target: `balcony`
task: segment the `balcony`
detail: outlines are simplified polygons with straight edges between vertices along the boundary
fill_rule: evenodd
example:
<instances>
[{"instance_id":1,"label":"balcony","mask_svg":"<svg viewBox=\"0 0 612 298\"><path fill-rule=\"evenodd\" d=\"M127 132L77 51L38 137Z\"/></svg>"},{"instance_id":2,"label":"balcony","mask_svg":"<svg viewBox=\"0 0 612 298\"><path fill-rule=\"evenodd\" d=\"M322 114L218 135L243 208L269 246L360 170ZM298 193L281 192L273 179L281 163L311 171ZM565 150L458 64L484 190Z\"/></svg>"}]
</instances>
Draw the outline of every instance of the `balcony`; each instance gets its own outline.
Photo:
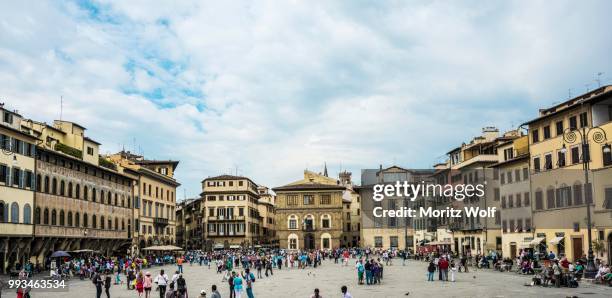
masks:
<instances>
[{"instance_id":1,"label":"balcony","mask_svg":"<svg viewBox=\"0 0 612 298\"><path fill-rule=\"evenodd\" d=\"M223 231L225 232L207 232L207 236L210 237L224 237L241 236L245 236L245 232L244 231L236 232L235 231L231 232Z\"/></svg>"},{"instance_id":2,"label":"balcony","mask_svg":"<svg viewBox=\"0 0 612 298\"><path fill-rule=\"evenodd\" d=\"M208 216L208 218L207 218L209 222L212 221L244 221L246 217L242 216Z\"/></svg>"},{"instance_id":3,"label":"balcony","mask_svg":"<svg viewBox=\"0 0 612 298\"><path fill-rule=\"evenodd\" d=\"M168 220L167 218L155 217L153 223L155 224L153 225L163 226L167 226L168 224Z\"/></svg>"},{"instance_id":4,"label":"balcony","mask_svg":"<svg viewBox=\"0 0 612 298\"><path fill-rule=\"evenodd\" d=\"M302 227L302 230L306 232L314 232L316 230L314 226L310 226L306 225Z\"/></svg>"}]
</instances>

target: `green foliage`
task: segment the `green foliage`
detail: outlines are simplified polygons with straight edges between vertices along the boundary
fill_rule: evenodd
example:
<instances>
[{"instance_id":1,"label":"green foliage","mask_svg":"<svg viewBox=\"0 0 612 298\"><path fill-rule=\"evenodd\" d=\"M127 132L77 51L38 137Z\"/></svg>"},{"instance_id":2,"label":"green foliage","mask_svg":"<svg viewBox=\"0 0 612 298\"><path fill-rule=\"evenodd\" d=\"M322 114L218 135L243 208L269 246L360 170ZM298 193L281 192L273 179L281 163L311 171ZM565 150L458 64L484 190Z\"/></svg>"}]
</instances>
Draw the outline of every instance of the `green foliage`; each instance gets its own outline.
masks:
<instances>
[{"instance_id":1,"label":"green foliage","mask_svg":"<svg viewBox=\"0 0 612 298\"><path fill-rule=\"evenodd\" d=\"M57 143L54 149L57 151L59 151L77 158L82 159L82 151L75 148L70 147L61 143Z\"/></svg>"}]
</instances>

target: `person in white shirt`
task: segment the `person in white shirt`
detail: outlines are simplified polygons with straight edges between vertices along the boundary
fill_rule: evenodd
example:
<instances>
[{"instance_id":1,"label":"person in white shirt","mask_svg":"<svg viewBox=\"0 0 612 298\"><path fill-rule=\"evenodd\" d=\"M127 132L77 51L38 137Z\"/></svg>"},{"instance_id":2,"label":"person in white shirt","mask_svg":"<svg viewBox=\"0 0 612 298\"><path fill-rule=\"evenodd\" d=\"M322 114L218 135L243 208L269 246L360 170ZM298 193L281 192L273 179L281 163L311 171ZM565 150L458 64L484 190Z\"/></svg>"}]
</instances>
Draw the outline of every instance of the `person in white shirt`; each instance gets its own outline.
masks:
<instances>
[{"instance_id":1,"label":"person in white shirt","mask_svg":"<svg viewBox=\"0 0 612 298\"><path fill-rule=\"evenodd\" d=\"M165 294L168 282L168 277L165 273L163 269L162 269L159 274L156 278L154 282L158 285L160 294L160 298L166 297L165 296Z\"/></svg>"}]
</instances>

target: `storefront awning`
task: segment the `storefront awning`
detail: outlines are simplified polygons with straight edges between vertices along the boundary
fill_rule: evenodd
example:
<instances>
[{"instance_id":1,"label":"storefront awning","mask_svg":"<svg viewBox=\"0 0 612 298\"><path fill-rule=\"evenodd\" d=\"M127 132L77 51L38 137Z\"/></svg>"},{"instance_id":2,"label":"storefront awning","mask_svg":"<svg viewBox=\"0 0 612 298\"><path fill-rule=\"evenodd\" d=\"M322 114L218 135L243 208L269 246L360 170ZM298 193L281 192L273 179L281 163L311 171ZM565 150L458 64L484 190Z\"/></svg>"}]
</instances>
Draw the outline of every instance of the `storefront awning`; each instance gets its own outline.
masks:
<instances>
[{"instance_id":1,"label":"storefront awning","mask_svg":"<svg viewBox=\"0 0 612 298\"><path fill-rule=\"evenodd\" d=\"M230 245L229 248L232 249L239 249L242 247L239 245Z\"/></svg>"},{"instance_id":2,"label":"storefront awning","mask_svg":"<svg viewBox=\"0 0 612 298\"><path fill-rule=\"evenodd\" d=\"M545 238L543 237L539 237L534 239L529 243L532 245L539 245L541 242L545 240Z\"/></svg>"},{"instance_id":3,"label":"storefront awning","mask_svg":"<svg viewBox=\"0 0 612 298\"><path fill-rule=\"evenodd\" d=\"M556 237L549 242L554 245L555 245L564 240L564 237L560 236L562 237Z\"/></svg>"}]
</instances>

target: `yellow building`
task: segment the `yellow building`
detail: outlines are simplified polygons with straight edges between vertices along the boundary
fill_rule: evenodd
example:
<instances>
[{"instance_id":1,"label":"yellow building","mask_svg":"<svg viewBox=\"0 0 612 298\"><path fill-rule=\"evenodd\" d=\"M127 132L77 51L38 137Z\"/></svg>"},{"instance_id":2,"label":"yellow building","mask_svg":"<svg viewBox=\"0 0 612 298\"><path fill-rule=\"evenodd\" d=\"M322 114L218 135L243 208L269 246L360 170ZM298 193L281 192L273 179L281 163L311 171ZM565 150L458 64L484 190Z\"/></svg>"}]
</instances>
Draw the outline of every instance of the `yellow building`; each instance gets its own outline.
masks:
<instances>
[{"instance_id":1,"label":"yellow building","mask_svg":"<svg viewBox=\"0 0 612 298\"><path fill-rule=\"evenodd\" d=\"M540 243L541 251L552 251L558 255L566 255L571 261L583 256L588 252L587 204L590 205L592 220L592 241L598 242L607 246L607 254L600 252L596 256L610 262L610 251L612 247L612 191L610 146L612 135L612 86L605 86L541 111L539 117L523 124L529 128L529 142L531 178L531 190L533 217L536 241ZM586 184L582 161L586 158L591 171L587 172L590 183ZM589 145L585 148L581 146L583 134Z\"/></svg>"},{"instance_id":2,"label":"yellow building","mask_svg":"<svg viewBox=\"0 0 612 298\"><path fill-rule=\"evenodd\" d=\"M5 273L13 268L16 263L24 264L29 258L32 252L30 244L33 233L32 215L34 203L35 177L35 169L36 139L28 129L22 128L23 117L16 112L5 109L3 105L0 105L0 164L0 273Z\"/></svg>"},{"instance_id":3,"label":"yellow building","mask_svg":"<svg viewBox=\"0 0 612 298\"><path fill-rule=\"evenodd\" d=\"M134 231L132 253L138 253L142 248L154 245L167 245L176 243L175 233L176 229L176 188L180 185L173 176L179 162L171 160L150 160L127 151L122 151L107 157L111 162L123 169L128 169L136 174L137 180L133 185L135 199L133 211L134 225Z\"/></svg>"},{"instance_id":4,"label":"yellow building","mask_svg":"<svg viewBox=\"0 0 612 298\"><path fill-rule=\"evenodd\" d=\"M277 232L280 248L289 250L308 249L330 249L340 247L343 234L343 226L345 222L343 215L343 201L342 196L346 188L337 180L324 175L305 170L303 179L273 189L277 196L276 221Z\"/></svg>"},{"instance_id":5,"label":"yellow building","mask_svg":"<svg viewBox=\"0 0 612 298\"><path fill-rule=\"evenodd\" d=\"M496 218L498 225L501 221L502 245L502 256L515 259L520 249L527 249L537 244L532 244L534 239L533 235L530 190L528 136L522 136L522 137L502 143L497 146L497 153L499 162L491 166L495 172L495 176L499 178L499 185L494 188L494 199L501 202L501 218Z\"/></svg>"},{"instance_id":6,"label":"yellow building","mask_svg":"<svg viewBox=\"0 0 612 298\"><path fill-rule=\"evenodd\" d=\"M228 175L205 178L202 182L202 191L201 196L203 201L202 206L204 214L205 236L206 242L204 247L208 250L222 248L244 248L253 247L262 243L261 235L262 217L259 212L259 202L260 196L257 184L247 177Z\"/></svg>"}]
</instances>

